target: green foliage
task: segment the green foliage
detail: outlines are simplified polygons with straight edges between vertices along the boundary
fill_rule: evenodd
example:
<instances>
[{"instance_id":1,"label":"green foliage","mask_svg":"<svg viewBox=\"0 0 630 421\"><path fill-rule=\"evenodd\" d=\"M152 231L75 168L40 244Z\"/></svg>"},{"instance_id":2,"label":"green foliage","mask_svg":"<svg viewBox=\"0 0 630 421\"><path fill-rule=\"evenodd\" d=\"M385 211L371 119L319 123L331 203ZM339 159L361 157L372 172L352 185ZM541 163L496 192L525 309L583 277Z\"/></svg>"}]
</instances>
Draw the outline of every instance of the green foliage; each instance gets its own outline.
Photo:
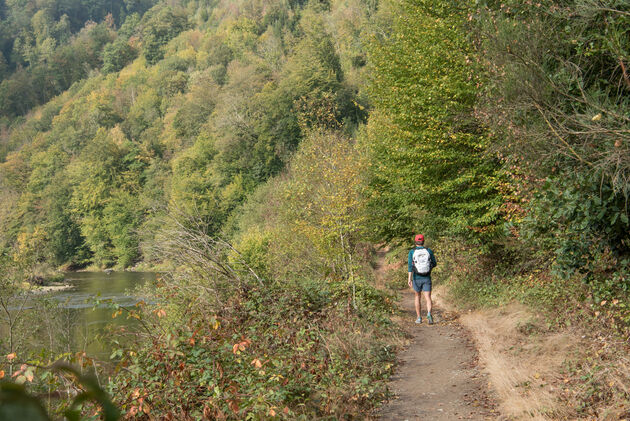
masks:
<instances>
[{"instance_id":1,"label":"green foliage","mask_svg":"<svg viewBox=\"0 0 630 421\"><path fill-rule=\"evenodd\" d=\"M251 260L248 252L243 252L243 257L252 267L258 267L266 274L265 279L273 279L289 284L297 282L310 288L325 290L325 295L314 299L308 306L333 305L361 313L365 312L367 318L383 301L384 296L373 286L364 243L366 215L361 174L365 171L365 165L352 140L337 131L320 128L309 133L296 152L285 175L272 180L254 193L240 210L239 220L235 225L240 229L235 236L239 249L252 250L258 258Z\"/></svg>"},{"instance_id":2,"label":"green foliage","mask_svg":"<svg viewBox=\"0 0 630 421\"><path fill-rule=\"evenodd\" d=\"M216 152L212 140L205 137L200 136L195 144L173 160L173 174L170 195L175 206L189 214L197 214L210 224L210 230L215 233L219 228L225 217L224 207L227 203L222 202L219 193L219 186L212 170L212 160Z\"/></svg>"},{"instance_id":3,"label":"green foliage","mask_svg":"<svg viewBox=\"0 0 630 421\"><path fill-rule=\"evenodd\" d=\"M142 29L143 54L149 64L154 64L163 58L164 54L164 46L188 26L186 15L182 11L178 11L167 6L157 5L146 14L141 23Z\"/></svg>"},{"instance_id":4,"label":"green foliage","mask_svg":"<svg viewBox=\"0 0 630 421\"><path fill-rule=\"evenodd\" d=\"M484 107L482 113L497 134L496 142L506 158L541 178L545 178L552 172L562 174L569 172L590 176L603 176L614 190L628 196L629 164L628 159L630 103L628 99L630 84L627 67L630 56L628 48L630 15L628 5L622 2L613 2L607 6L595 2L579 0L564 2L550 0L536 3L509 2L490 2L479 10L479 24L484 64L488 74Z\"/></svg>"},{"instance_id":5,"label":"green foliage","mask_svg":"<svg viewBox=\"0 0 630 421\"><path fill-rule=\"evenodd\" d=\"M100 56L104 45L111 41L112 33L105 23L97 24L89 23L67 44L63 44L56 48L51 43L47 48L46 59L38 61L31 60L31 65L26 68L19 68L8 78L4 79L0 85L0 109L3 115L11 116L26 114L31 108L47 101L69 88L73 83L87 76L89 70L100 67L101 63Z\"/></svg>"},{"instance_id":6,"label":"green foliage","mask_svg":"<svg viewBox=\"0 0 630 421\"><path fill-rule=\"evenodd\" d=\"M68 209L67 204L71 198L71 191L68 185L59 176L55 182L53 182L46 192L49 200L45 205L48 210L47 218L47 223L45 229L48 235L49 247L53 256L53 264L60 265L70 262L83 263L89 260L89 252L85 250L84 239L81 234L79 226L73 218L70 209Z\"/></svg>"},{"instance_id":7,"label":"green foliage","mask_svg":"<svg viewBox=\"0 0 630 421\"><path fill-rule=\"evenodd\" d=\"M199 135L202 127L206 123L216 104L215 99L219 89L213 79L212 75L205 72L192 78L188 84L188 91L184 99L184 103L178 109L173 119L172 126L176 133L176 137L182 139L186 145L190 139L193 139Z\"/></svg>"},{"instance_id":8,"label":"green foliage","mask_svg":"<svg viewBox=\"0 0 630 421\"><path fill-rule=\"evenodd\" d=\"M116 127L109 134L101 128L94 139L85 147L80 160L76 161L68 168L73 192L70 202L73 216L80 222L81 233L94 258L95 264L108 266L116 262L123 267L132 264L138 253L138 242L136 229L140 223L140 211L134 194L138 188L139 174L143 167L142 163L137 161L138 152L134 144L128 141Z\"/></svg>"},{"instance_id":9,"label":"green foliage","mask_svg":"<svg viewBox=\"0 0 630 421\"><path fill-rule=\"evenodd\" d=\"M354 281L352 256L356 245L362 237L365 224L365 215L361 198L362 187L360 176L364 167L359 159L353 144L350 140L334 132L319 131L311 133L293 158L288 174L288 179L281 187L281 207L276 204L280 217L279 228L285 230L288 242L293 243L297 237L312 250L301 256L302 248L295 244L296 250L287 249L282 252L293 264L286 265L285 270L307 271L305 273L321 272L328 273L331 278Z\"/></svg>"},{"instance_id":10,"label":"green foliage","mask_svg":"<svg viewBox=\"0 0 630 421\"><path fill-rule=\"evenodd\" d=\"M212 24L191 29L185 14L197 8L208 11L208 5L186 4L187 12L160 3L143 15L146 4L128 5L129 14L86 26L81 32L63 42L60 34L52 56L43 62L31 53L33 64L5 81L4 93L24 105L19 114L42 101L37 92L9 86L17 81L31 87L30 73L58 79L50 93L55 95L72 86L52 102L25 119L6 120L6 136L0 146L3 187L19 194L17 209L6 222L5 247L13 243L19 233L40 225L46 231L48 253L55 263L114 265L125 266L142 257L138 251L139 238L153 239L153 228L167 207L201 212L208 221L210 231L219 232L256 186L281 172L307 132L320 126L351 133L367 115L356 95L356 88L345 81L341 63L350 59L339 56L334 38L342 28L326 24L327 8L275 2L232 9L217 4ZM50 24L56 19L43 12L37 15L37 30L30 45L55 33ZM0 106L14 107L10 101L3 101L0 92ZM359 39L355 31L345 42ZM334 21L346 22L342 12ZM360 47L354 46L351 54L359 54ZM116 22L125 21L116 31Z\"/></svg>"},{"instance_id":11,"label":"green foliage","mask_svg":"<svg viewBox=\"0 0 630 421\"><path fill-rule=\"evenodd\" d=\"M523 222L521 230L525 238L533 245L539 246L543 256L545 252L553 256L553 274L561 278L578 277L583 280L584 286L596 302L611 301L626 303L630 300L630 287L628 266L630 262L630 251L629 223L625 198L601 177L583 175L570 179L548 181L530 203L529 214ZM623 304L617 311L615 323L620 330L628 329L630 320L628 310L623 310Z\"/></svg>"},{"instance_id":12,"label":"green foliage","mask_svg":"<svg viewBox=\"0 0 630 421\"><path fill-rule=\"evenodd\" d=\"M392 18L383 24L388 26L386 33L375 33L369 40L368 58L371 68L369 91L374 107L362 140L371 163L368 173L375 238L396 239L406 238L413 232L419 230L441 235L462 235L470 237L493 234L498 222L501 198L497 192L499 177L497 163L485 156L489 144L486 131L473 115L479 78L476 66L472 62L473 49L466 33L465 19L468 4L428 0L419 2L401 1L392 3Z\"/></svg>"},{"instance_id":13,"label":"green foliage","mask_svg":"<svg viewBox=\"0 0 630 421\"><path fill-rule=\"evenodd\" d=\"M257 275L263 279L268 280L272 279L272 274L270 265L271 261L271 252L270 248L272 244L272 238L271 233L263 230L256 226L252 226L247 228L246 232L240 234L238 239L239 243L235 244L235 248L239 252L234 252L229 258L235 263L239 259L243 259L247 264Z\"/></svg>"},{"instance_id":14,"label":"green foliage","mask_svg":"<svg viewBox=\"0 0 630 421\"><path fill-rule=\"evenodd\" d=\"M103 73L109 73L118 71L131 61L136 58L137 52L129 43L129 41L122 38L118 38L112 43L107 45L103 50L102 55L103 64L102 69Z\"/></svg>"},{"instance_id":15,"label":"green foliage","mask_svg":"<svg viewBox=\"0 0 630 421\"><path fill-rule=\"evenodd\" d=\"M535 244L540 244L543 250L553 250L556 256L555 262L560 272L570 275L576 270L585 271L597 257L606 249L617 255L627 253L630 246L630 238L628 234L629 223L625 199L621 194L615 193L610 184L603 183L601 177L578 176L574 179L549 180L534 197L530 203L530 210L522 225L522 231L526 239Z\"/></svg>"},{"instance_id":16,"label":"green foliage","mask_svg":"<svg viewBox=\"0 0 630 421\"><path fill-rule=\"evenodd\" d=\"M108 201L103 210L103 223L106 228L112 247L112 253L118 265L124 268L133 264L139 256L139 243L137 231L140 225L141 209L136 197L125 191L120 191L115 193Z\"/></svg>"},{"instance_id":17,"label":"green foliage","mask_svg":"<svg viewBox=\"0 0 630 421\"><path fill-rule=\"evenodd\" d=\"M69 88L72 84L86 77L90 70L99 68L102 64L100 58L104 54L106 72L119 67L134 54L124 42L132 35L129 30L130 22L139 20L139 16L152 6L152 0L130 2L122 0L85 2L81 1L64 2L55 0L26 6L24 2L14 2L4 5L3 12L0 16L0 71L3 77L0 86L0 109L5 116L23 115L35 106L42 104ZM125 22L120 29L121 37L111 45L115 23ZM103 52L103 46L108 45Z\"/></svg>"},{"instance_id":18,"label":"green foliage","mask_svg":"<svg viewBox=\"0 0 630 421\"><path fill-rule=\"evenodd\" d=\"M543 271L538 278L551 277L533 289L536 293L516 292L517 297L533 297L545 307L565 315L572 312L561 304L567 299L575 300L577 308L595 303L616 302L606 316L606 325L623 334L628 331L628 267L630 248L628 217L628 93L629 85L626 65L628 58L628 5L617 2L605 5L590 1L487 2L469 17L476 21L480 40L479 61L486 70L483 97L477 114L490 126L496 150L503 160L513 190L519 194L506 205L517 210L509 241L521 256L513 264L513 269L525 272L536 266ZM507 278L515 273L507 271Z\"/></svg>"}]
</instances>

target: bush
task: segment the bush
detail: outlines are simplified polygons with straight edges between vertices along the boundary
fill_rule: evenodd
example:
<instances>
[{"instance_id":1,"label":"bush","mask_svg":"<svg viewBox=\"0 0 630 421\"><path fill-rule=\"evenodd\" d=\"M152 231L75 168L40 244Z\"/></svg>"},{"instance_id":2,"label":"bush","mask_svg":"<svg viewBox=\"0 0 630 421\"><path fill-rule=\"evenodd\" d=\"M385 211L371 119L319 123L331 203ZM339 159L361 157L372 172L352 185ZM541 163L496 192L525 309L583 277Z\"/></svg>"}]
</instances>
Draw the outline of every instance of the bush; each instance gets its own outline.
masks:
<instances>
[{"instance_id":1,"label":"bush","mask_svg":"<svg viewBox=\"0 0 630 421\"><path fill-rule=\"evenodd\" d=\"M537 254L542 257L546 251L554 258L552 267L554 276L564 279L575 277L582 279L588 291L596 302L617 300L628 303L630 296L630 284L628 278L628 263L630 259L630 228L625 198L621 192L616 192L603 176L591 176L579 174L570 174L562 179L548 180L540 191L531 201L529 215L523 222L521 230L525 239L541 250Z\"/></svg>"},{"instance_id":2,"label":"bush","mask_svg":"<svg viewBox=\"0 0 630 421\"><path fill-rule=\"evenodd\" d=\"M199 303L215 301L202 295L213 294L209 284L188 267L182 274L157 288L156 300L163 303L168 296L169 305L147 308L142 316L149 335L138 348L117 351L122 357L121 365L125 367L111 385L112 394L128 416L158 413L162 416L173 416L196 419L204 417L229 419L268 418L305 420L320 417L332 416L336 419L357 416L386 396L387 390L384 382L391 373L394 355L388 342L391 338L391 326L386 330L380 325L336 307L332 301L327 286L319 281L271 282L249 282L236 289L237 281L223 306L208 307ZM198 289L191 295L192 285L206 286L205 292Z\"/></svg>"}]
</instances>

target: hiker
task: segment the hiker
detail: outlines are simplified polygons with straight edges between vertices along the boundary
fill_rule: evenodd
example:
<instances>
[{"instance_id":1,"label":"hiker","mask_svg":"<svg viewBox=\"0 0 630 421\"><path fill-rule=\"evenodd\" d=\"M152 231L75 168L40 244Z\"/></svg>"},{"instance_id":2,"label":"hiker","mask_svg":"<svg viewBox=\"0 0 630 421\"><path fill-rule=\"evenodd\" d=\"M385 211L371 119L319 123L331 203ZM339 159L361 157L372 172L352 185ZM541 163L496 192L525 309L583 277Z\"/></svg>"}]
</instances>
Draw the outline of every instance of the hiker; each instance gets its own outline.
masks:
<instances>
[{"instance_id":1,"label":"hiker","mask_svg":"<svg viewBox=\"0 0 630 421\"><path fill-rule=\"evenodd\" d=\"M437 264L435 257L431 249L424 247L424 234L419 234L415 236L415 247L409 251L408 258L408 283L409 287L414 289L415 293L415 308L417 316L415 323L422 323L420 296L424 296L427 308L427 319L429 324L433 324L433 319L431 313L432 308L431 293L432 286L431 281L431 271Z\"/></svg>"}]
</instances>

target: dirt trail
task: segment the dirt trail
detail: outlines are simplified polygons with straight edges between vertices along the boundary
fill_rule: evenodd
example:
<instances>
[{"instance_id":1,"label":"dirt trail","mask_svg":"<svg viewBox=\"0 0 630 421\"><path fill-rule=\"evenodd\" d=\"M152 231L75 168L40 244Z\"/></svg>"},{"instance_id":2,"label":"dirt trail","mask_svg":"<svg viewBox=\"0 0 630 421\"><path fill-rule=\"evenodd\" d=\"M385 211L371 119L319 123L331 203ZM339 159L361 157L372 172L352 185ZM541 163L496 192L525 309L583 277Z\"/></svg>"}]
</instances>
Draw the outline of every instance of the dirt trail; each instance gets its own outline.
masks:
<instances>
[{"instance_id":1,"label":"dirt trail","mask_svg":"<svg viewBox=\"0 0 630 421\"><path fill-rule=\"evenodd\" d=\"M435 325L428 325L423 316L423 324L415 325L414 293L406 290L401 301L401 306L404 310L405 326L411 336L409 346L399 355L400 363L397 373L392 379L390 386L396 397L386 404L379 412L380 420L456 420L461 419L484 420L494 420L501 419L487 394L488 388L487 377L477 369L477 351L467 332L457 321L457 314L442 309L438 300L434 300Z\"/></svg>"}]
</instances>

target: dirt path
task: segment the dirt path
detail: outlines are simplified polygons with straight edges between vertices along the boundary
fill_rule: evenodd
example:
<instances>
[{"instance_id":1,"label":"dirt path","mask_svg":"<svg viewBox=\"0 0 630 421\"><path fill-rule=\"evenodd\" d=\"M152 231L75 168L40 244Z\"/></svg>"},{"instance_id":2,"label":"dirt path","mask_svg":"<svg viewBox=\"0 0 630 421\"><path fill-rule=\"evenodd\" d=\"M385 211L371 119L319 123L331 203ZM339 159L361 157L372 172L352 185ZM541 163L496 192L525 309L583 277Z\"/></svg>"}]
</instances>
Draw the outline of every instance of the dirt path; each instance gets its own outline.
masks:
<instances>
[{"instance_id":1,"label":"dirt path","mask_svg":"<svg viewBox=\"0 0 630 421\"><path fill-rule=\"evenodd\" d=\"M386 404L379 413L380 420L450 420L466 419L479 420L501 420L487 394L488 388L487 378L477 369L477 352L466 330L458 323L456 314L441 309L439 299L434 305L435 325L427 325L425 317L421 325L415 325L414 293L406 290L401 301L401 306L404 310L405 326L411 336L409 346L399 355L400 365L397 374L393 377L390 386L396 397Z\"/></svg>"}]
</instances>

